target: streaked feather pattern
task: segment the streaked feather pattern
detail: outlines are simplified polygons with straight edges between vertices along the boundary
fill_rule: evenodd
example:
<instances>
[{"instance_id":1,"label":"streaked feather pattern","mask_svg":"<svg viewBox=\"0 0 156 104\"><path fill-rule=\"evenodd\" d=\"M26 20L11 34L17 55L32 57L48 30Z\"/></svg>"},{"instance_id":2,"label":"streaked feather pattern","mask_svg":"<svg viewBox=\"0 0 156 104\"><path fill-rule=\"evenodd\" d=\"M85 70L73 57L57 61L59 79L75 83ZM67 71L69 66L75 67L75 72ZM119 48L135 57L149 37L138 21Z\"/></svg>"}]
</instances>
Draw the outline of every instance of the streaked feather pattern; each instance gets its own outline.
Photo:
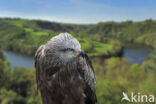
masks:
<instances>
[{"instance_id":1,"label":"streaked feather pattern","mask_svg":"<svg viewBox=\"0 0 156 104\"><path fill-rule=\"evenodd\" d=\"M63 47L58 45L57 47L54 45L50 45L53 44L57 44L59 39L59 41L66 41L70 40L75 43L73 43L73 47L77 47L77 43L70 39L73 39L71 35L66 34L62 35L63 38L54 37L46 44L41 46L37 51L35 57L36 78L38 91L39 90L41 92L42 100L43 104L96 104L97 101L96 96L96 81L94 73L94 68L93 70L92 64L89 58L86 54L82 58L82 56L77 57L76 59L65 64L64 63L59 57L57 57L53 50L57 50L59 46L60 47Z\"/></svg>"}]
</instances>

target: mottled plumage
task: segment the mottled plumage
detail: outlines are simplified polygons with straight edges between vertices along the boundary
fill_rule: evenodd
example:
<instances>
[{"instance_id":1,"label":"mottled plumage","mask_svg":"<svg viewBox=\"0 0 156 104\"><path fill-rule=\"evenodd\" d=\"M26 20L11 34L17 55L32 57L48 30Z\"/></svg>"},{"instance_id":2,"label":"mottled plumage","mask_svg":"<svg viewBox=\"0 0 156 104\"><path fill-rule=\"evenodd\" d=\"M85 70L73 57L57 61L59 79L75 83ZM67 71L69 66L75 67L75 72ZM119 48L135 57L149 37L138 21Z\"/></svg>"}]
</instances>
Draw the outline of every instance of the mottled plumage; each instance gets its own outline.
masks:
<instances>
[{"instance_id":1,"label":"mottled plumage","mask_svg":"<svg viewBox=\"0 0 156 104\"><path fill-rule=\"evenodd\" d=\"M53 37L47 44L41 46L37 51L35 56L35 60L36 76L38 90L41 92L42 100L43 104L96 104L97 100L96 99L96 81L92 64L89 58L85 53L81 51L82 52L79 51L81 47L80 46L79 42L69 34L67 33L62 33L57 36Z\"/></svg>"}]
</instances>

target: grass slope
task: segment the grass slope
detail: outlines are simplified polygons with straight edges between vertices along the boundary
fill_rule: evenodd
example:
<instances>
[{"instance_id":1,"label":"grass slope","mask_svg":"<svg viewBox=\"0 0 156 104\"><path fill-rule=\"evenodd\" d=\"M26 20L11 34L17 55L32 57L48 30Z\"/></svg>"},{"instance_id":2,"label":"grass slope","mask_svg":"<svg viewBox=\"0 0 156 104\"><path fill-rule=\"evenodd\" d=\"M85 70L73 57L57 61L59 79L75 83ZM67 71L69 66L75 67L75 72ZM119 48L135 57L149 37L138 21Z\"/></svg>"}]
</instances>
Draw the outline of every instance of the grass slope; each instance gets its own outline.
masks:
<instances>
[{"instance_id":1,"label":"grass slope","mask_svg":"<svg viewBox=\"0 0 156 104\"><path fill-rule=\"evenodd\" d=\"M100 23L88 28L85 32L87 33L85 34L96 35L96 39L100 39L101 42L104 41L104 37L107 37L116 39L127 42L135 43L139 43L148 45L154 47L152 48L156 48L155 45L156 47L156 21L154 20L149 19L149 20L138 22L127 21L118 23L119 22L106 22Z\"/></svg>"},{"instance_id":2,"label":"grass slope","mask_svg":"<svg viewBox=\"0 0 156 104\"><path fill-rule=\"evenodd\" d=\"M32 56L34 56L35 53L37 49L41 44L45 44L49 39L56 35L57 35L62 32L68 32L72 34L73 36L79 40L83 50L85 50L89 55L90 56L94 56L111 55L107 53L109 52L113 44L94 41L90 38L78 35L76 34L79 34L82 29L83 32L83 28L85 28L88 26L86 25L82 25L66 24L52 23L44 21L25 20L23 19L0 19L0 41L1 45L0 46L1 48L9 50ZM122 50L114 50L117 51L117 52Z\"/></svg>"}]
</instances>

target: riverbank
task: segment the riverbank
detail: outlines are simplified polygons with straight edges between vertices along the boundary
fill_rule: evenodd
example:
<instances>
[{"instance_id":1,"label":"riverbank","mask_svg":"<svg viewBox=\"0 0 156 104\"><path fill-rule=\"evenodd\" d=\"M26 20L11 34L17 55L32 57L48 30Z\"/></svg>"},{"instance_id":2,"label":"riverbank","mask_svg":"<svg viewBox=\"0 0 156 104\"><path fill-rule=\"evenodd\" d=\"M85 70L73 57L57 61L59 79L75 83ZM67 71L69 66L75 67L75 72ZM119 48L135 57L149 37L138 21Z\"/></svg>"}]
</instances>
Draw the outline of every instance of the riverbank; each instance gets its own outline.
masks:
<instances>
[{"instance_id":1,"label":"riverbank","mask_svg":"<svg viewBox=\"0 0 156 104\"><path fill-rule=\"evenodd\" d=\"M31 68L34 67L34 58L32 57L23 55L18 53L7 51L3 51L3 54L5 57L10 63L11 67L20 66L27 68Z\"/></svg>"},{"instance_id":2,"label":"riverbank","mask_svg":"<svg viewBox=\"0 0 156 104\"><path fill-rule=\"evenodd\" d=\"M150 49L146 49L139 47L141 48L136 48L132 47L134 48L130 47L132 48L127 47L129 48L124 48L122 52L123 53L119 53L113 56L104 56L100 57L102 56L98 57L99 56L95 57L96 56L92 57L89 57L93 59L97 58L96 59L96 60L100 60L101 58L101 62L103 62L105 58L106 59L107 59L111 57L119 57L119 56L126 59L132 64L139 64L141 65L145 58L146 57L153 51ZM3 53L7 60L10 62L12 68L13 67L17 65L18 66L22 66L26 68L29 68L34 67L34 57L31 57L23 55L18 53L6 51L3 51Z\"/></svg>"},{"instance_id":3,"label":"riverbank","mask_svg":"<svg viewBox=\"0 0 156 104\"><path fill-rule=\"evenodd\" d=\"M83 49L91 56L101 56L106 57L119 55L120 54L122 50L122 46L115 41L121 41L119 42L125 41L127 44L127 42L138 44L144 44L148 45L152 47L155 47L156 37L155 36L156 31L155 27L156 21L152 20L148 20L139 22L128 21L117 23L119 22L104 22L93 25L85 25L67 24L52 22L36 20L17 19L5 18L1 18L0 21L0 48L10 51L18 52L18 53L30 56L34 56L35 53L39 46L46 43L51 38L57 35L62 32L68 32L72 34L75 38L79 40L81 44ZM112 42L110 41L114 41L114 43Z\"/></svg>"}]
</instances>

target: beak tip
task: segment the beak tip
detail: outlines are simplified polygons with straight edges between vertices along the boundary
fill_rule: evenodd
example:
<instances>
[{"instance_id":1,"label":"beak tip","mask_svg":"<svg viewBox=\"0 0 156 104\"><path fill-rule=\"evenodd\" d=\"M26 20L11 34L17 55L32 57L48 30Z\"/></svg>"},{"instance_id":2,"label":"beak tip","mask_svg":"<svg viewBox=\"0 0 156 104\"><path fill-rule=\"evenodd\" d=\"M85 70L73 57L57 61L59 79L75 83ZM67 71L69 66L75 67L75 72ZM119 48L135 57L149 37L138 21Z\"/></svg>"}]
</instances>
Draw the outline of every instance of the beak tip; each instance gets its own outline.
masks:
<instances>
[{"instance_id":1,"label":"beak tip","mask_svg":"<svg viewBox=\"0 0 156 104\"><path fill-rule=\"evenodd\" d=\"M80 53L81 51L81 49L76 50Z\"/></svg>"},{"instance_id":2,"label":"beak tip","mask_svg":"<svg viewBox=\"0 0 156 104\"><path fill-rule=\"evenodd\" d=\"M84 57L85 56L85 52L82 50L81 49L79 56L83 56Z\"/></svg>"}]
</instances>

